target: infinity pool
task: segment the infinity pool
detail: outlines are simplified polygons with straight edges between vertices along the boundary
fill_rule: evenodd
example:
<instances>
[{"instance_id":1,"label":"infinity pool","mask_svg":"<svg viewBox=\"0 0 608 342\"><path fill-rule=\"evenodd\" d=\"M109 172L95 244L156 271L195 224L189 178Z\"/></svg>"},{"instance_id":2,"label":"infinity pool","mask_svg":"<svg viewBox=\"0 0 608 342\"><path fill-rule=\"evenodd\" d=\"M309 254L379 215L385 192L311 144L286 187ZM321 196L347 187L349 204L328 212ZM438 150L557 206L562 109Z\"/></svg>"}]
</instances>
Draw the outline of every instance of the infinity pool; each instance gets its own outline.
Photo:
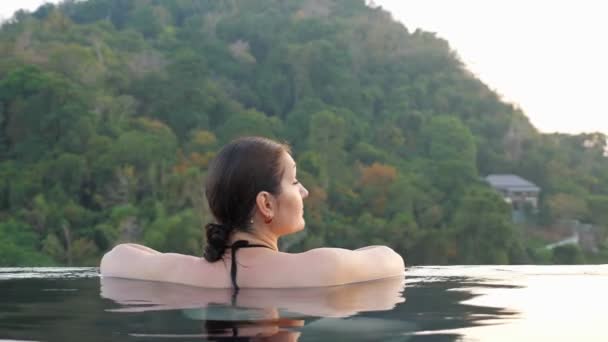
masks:
<instances>
[{"instance_id":1,"label":"infinity pool","mask_svg":"<svg viewBox=\"0 0 608 342\"><path fill-rule=\"evenodd\" d=\"M278 290L243 289L234 297L231 290L204 289L168 284L99 277L97 268L0 268L0 340L51 341L232 341L569 341L608 341L608 265L598 266L480 266L418 267L408 268L405 279L390 279L340 287Z\"/></svg>"}]
</instances>

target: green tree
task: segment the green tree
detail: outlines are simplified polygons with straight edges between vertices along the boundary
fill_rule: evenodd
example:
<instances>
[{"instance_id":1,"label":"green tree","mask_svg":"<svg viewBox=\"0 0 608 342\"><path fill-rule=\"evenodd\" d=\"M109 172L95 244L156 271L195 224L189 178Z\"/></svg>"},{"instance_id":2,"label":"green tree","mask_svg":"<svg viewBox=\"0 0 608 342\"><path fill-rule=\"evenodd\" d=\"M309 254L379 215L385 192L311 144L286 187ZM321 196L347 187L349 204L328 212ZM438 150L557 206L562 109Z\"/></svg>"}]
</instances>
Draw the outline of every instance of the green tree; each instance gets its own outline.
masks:
<instances>
[{"instance_id":1,"label":"green tree","mask_svg":"<svg viewBox=\"0 0 608 342\"><path fill-rule=\"evenodd\" d=\"M498 194L489 189L478 188L469 190L463 197L454 217L452 224L454 237L458 242L458 251L454 261L469 264L473 263L492 264L509 264L509 254L519 238L517 231L510 221L510 208Z\"/></svg>"},{"instance_id":2,"label":"green tree","mask_svg":"<svg viewBox=\"0 0 608 342\"><path fill-rule=\"evenodd\" d=\"M27 225L21 222L13 220L0 223L0 267L31 266L48 266L54 263L46 256L39 252L38 247L40 242L34 231Z\"/></svg>"},{"instance_id":3,"label":"green tree","mask_svg":"<svg viewBox=\"0 0 608 342\"><path fill-rule=\"evenodd\" d=\"M462 124L460 120L454 117L442 116L437 116L430 119L430 120L423 129L424 141L422 145L422 155L430 159L429 167L433 181L440 190L453 197L457 197L462 196L465 187L477 178L476 157L476 149L473 136L469 130Z\"/></svg>"},{"instance_id":4,"label":"green tree","mask_svg":"<svg viewBox=\"0 0 608 342\"><path fill-rule=\"evenodd\" d=\"M582 252L578 246L572 245L565 245L563 246L559 246L553 249L552 260L553 264L564 265L577 264L581 264L585 263L585 259Z\"/></svg>"},{"instance_id":5,"label":"green tree","mask_svg":"<svg viewBox=\"0 0 608 342\"><path fill-rule=\"evenodd\" d=\"M309 147L319 152L320 160L319 164L320 168L319 173L320 183L325 190L329 187L330 177L337 176L337 171L344 161L344 145L346 136L345 127L345 120L334 113L327 110L313 114L311 118L310 123L308 142Z\"/></svg>"}]
</instances>

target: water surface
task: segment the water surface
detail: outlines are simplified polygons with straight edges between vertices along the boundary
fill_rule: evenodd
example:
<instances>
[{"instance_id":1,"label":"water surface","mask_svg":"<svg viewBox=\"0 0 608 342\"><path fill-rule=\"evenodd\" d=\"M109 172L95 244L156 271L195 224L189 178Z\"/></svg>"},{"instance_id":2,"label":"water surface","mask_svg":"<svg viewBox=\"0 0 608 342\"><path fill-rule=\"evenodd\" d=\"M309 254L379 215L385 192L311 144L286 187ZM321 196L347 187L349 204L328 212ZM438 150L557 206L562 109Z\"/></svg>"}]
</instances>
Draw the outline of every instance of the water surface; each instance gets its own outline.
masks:
<instances>
[{"instance_id":1,"label":"water surface","mask_svg":"<svg viewBox=\"0 0 608 342\"><path fill-rule=\"evenodd\" d=\"M608 341L608 265L598 266L490 266L415 267L408 269L405 279L392 279L331 288L274 290L270 289L242 289L235 297L230 289L206 289L168 284L99 277L96 268L0 268L0 339L36 341L203 341L207 340L302 341L534 341L542 340L561 341Z\"/></svg>"}]
</instances>

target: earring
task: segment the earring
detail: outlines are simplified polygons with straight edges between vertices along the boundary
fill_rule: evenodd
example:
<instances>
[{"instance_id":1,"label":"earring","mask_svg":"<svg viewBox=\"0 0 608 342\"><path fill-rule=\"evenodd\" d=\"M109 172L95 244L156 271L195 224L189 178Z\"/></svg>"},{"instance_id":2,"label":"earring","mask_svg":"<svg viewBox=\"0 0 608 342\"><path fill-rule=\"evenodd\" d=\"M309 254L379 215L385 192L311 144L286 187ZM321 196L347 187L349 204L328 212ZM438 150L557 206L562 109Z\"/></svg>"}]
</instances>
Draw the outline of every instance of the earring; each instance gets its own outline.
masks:
<instances>
[{"instance_id":1,"label":"earring","mask_svg":"<svg viewBox=\"0 0 608 342\"><path fill-rule=\"evenodd\" d=\"M272 217L265 217L264 219L264 223L268 224L272 222Z\"/></svg>"}]
</instances>

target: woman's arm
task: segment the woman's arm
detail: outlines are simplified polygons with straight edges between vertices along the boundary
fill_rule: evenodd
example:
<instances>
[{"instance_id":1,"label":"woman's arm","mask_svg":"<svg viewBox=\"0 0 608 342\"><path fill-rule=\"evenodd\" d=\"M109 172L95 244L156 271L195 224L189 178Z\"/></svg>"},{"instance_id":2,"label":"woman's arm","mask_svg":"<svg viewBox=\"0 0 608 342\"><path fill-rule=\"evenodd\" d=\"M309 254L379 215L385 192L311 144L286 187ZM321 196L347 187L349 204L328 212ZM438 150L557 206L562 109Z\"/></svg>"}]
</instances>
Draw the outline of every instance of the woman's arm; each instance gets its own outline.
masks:
<instances>
[{"instance_id":1,"label":"woman's arm","mask_svg":"<svg viewBox=\"0 0 608 342\"><path fill-rule=\"evenodd\" d=\"M102 276L141 280L165 282L195 286L218 287L226 287L227 281L222 277L208 276L212 274L218 274L217 270L213 272L212 268L222 268L224 263L217 263L210 266L203 259L193 256L174 253L162 253L147 247L135 244L120 244L115 247L102 258L100 266L100 272Z\"/></svg>"},{"instance_id":2,"label":"woman's arm","mask_svg":"<svg viewBox=\"0 0 608 342\"><path fill-rule=\"evenodd\" d=\"M127 243L118 245L104 255L100 264L100 271L101 275L105 276L135 279L139 279L156 280L150 279L152 275L150 274L147 264L150 260L150 256L161 255L162 253L140 245Z\"/></svg>"},{"instance_id":3,"label":"woman's arm","mask_svg":"<svg viewBox=\"0 0 608 342\"><path fill-rule=\"evenodd\" d=\"M340 285L393 277L405 275L405 264L403 258L389 247L383 246L371 246L357 250L350 250L338 248L321 248L309 251L301 254L304 258L309 259L307 263L319 268L319 273L326 286Z\"/></svg>"},{"instance_id":4,"label":"woman's arm","mask_svg":"<svg viewBox=\"0 0 608 342\"><path fill-rule=\"evenodd\" d=\"M368 249L380 247L385 247L383 246L377 245L373 245L371 246L367 246L356 249L355 251L360 251Z\"/></svg>"},{"instance_id":5,"label":"woman's arm","mask_svg":"<svg viewBox=\"0 0 608 342\"><path fill-rule=\"evenodd\" d=\"M162 253L158 251L143 245L132 243L124 243L126 244L122 244L122 246L127 246L145 252L149 254L157 255Z\"/></svg>"},{"instance_id":6,"label":"woman's arm","mask_svg":"<svg viewBox=\"0 0 608 342\"><path fill-rule=\"evenodd\" d=\"M100 273L105 276L133 279L160 281L166 281L167 275L175 270L175 262L171 259L176 259L169 254L162 253L148 247L136 244L128 243L117 245L110 251L103 256L100 266Z\"/></svg>"}]
</instances>

